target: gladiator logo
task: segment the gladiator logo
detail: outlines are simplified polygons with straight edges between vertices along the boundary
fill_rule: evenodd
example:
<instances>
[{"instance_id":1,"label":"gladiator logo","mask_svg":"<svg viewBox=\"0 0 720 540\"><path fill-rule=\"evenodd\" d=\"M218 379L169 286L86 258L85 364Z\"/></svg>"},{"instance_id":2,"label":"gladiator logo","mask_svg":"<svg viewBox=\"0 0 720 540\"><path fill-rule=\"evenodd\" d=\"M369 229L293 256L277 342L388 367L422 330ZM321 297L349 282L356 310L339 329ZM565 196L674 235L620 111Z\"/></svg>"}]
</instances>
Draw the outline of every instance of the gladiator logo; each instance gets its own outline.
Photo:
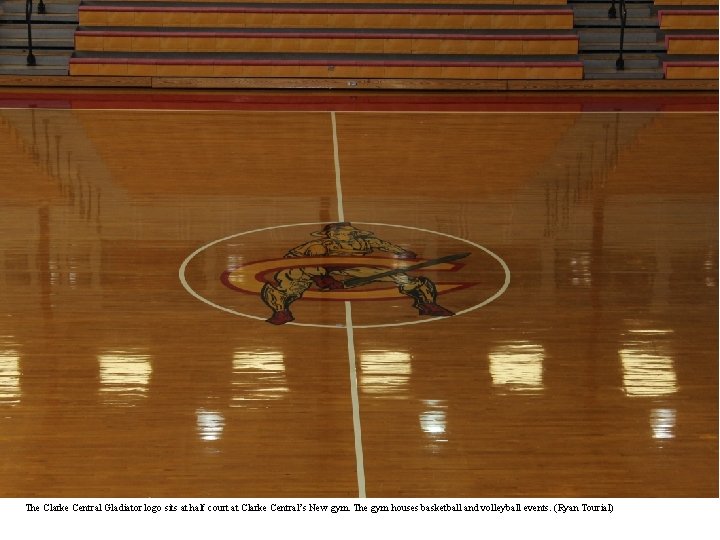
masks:
<instances>
[{"instance_id":1,"label":"gladiator logo","mask_svg":"<svg viewBox=\"0 0 720 540\"><path fill-rule=\"evenodd\" d=\"M380 328L422 324L451 320L486 306L504 294L510 284L510 271L503 259L489 249L473 241L448 233L408 225L356 222L308 222L272 225L234 233L210 241L198 247L184 259L177 272L183 288L196 299L222 312L279 326L334 328Z\"/></svg>"},{"instance_id":2,"label":"gladiator logo","mask_svg":"<svg viewBox=\"0 0 720 540\"><path fill-rule=\"evenodd\" d=\"M295 320L290 306L301 298L317 300L378 300L395 298L399 295L406 295L420 316L435 317L448 317L455 314L437 303L438 294L472 286L474 283L456 282L436 282L424 276L415 274L418 270L453 271L463 266L457 261L466 257L469 253L456 253L429 260L421 258L415 253L378 237L372 232L360 229L347 222L326 224L321 230L311 233L316 238L290 249L282 258L249 263L225 272L222 277L223 283L234 290L257 294L272 312L267 322L274 325L281 325Z\"/></svg>"}]
</instances>

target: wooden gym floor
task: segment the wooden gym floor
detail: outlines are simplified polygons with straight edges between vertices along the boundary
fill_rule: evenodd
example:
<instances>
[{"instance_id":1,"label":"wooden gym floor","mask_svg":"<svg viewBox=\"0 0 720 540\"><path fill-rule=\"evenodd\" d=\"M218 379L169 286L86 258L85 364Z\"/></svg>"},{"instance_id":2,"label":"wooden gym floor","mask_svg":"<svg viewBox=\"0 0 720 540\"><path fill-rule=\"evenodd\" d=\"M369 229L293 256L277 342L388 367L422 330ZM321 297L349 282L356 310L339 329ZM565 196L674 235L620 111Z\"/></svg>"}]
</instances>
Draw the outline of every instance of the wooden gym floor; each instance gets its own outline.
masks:
<instances>
[{"instance_id":1,"label":"wooden gym floor","mask_svg":"<svg viewBox=\"0 0 720 540\"><path fill-rule=\"evenodd\" d=\"M222 100L140 94L108 97L41 95L38 103L5 93L0 112L0 460L0 497L718 497L718 120L716 99L670 96L566 99L442 96L306 97L294 99L272 94ZM292 305L293 324L272 325L258 290L284 267L287 251L312 240L330 222L347 222L412 254L408 262L383 251L367 255L381 271L464 252L463 259L409 272L435 282L438 303L456 316L423 317L391 282L323 292L313 286Z\"/></svg>"}]
</instances>

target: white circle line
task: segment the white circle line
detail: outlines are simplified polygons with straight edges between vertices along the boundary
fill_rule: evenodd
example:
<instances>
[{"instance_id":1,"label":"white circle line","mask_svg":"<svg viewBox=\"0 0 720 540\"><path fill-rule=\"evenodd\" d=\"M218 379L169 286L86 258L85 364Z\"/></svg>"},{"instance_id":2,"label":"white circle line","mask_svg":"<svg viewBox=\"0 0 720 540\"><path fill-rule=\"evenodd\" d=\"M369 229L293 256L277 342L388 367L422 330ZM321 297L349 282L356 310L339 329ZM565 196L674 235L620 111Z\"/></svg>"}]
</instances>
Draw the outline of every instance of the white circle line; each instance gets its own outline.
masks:
<instances>
[{"instance_id":1,"label":"white circle line","mask_svg":"<svg viewBox=\"0 0 720 540\"><path fill-rule=\"evenodd\" d=\"M331 222L309 222L301 223L278 225L256 229L222 237L199 247L188 256L181 265L178 273L181 284L189 294L206 304L217 309L231 314L256 320L265 321L263 317L247 314L219 305L204 297L194 290L187 281L185 274L188 265L193 258L203 251L216 244L238 237L265 231L286 228L315 225L323 225ZM447 237L473 246L488 254L498 262L504 271L505 276L504 283L496 293L482 302L458 312L453 316L458 316L473 311L490 303L495 300L505 292L509 286L511 274L509 268L502 258L490 250L474 242L450 234L417 227L391 224L355 221L353 222L362 225L392 227L413 230ZM354 325L355 328L378 328L403 326L433 322L452 317L438 317L405 322L369 325ZM321 324L290 322L285 324L297 326L325 328L347 328L342 324L333 325Z\"/></svg>"}]
</instances>

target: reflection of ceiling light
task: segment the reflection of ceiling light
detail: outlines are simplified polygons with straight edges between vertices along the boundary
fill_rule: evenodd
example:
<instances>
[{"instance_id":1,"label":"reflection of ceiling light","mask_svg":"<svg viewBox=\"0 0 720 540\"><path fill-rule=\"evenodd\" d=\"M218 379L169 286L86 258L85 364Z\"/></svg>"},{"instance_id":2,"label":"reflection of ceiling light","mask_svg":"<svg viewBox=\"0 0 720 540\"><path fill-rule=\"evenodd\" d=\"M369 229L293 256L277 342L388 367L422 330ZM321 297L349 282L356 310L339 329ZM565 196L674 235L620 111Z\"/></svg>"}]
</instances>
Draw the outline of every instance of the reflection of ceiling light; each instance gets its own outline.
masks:
<instances>
[{"instance_id":1,"label":"reflection of ceiling light","mask_svg":"<svg viewBox=\"0 0 720 540\"><path fill-rule=\"evenodd\" d=\"M675 331L671 329L633 329L628 331L630 334L651 335L666 335L671 334Z\"/></svg>"},{"instance_id":2,"label":"reflection of ceiling light","mask_svg":"<svg viewBox=\"0 0 720 540\"><path fill-rule=\"evenodd\" d=\"M661 396L671 394L677 391L677 381L672 358L658 349L651 341L636 341L626 344L625 348L619 351L623 369L623 385L627 396Z\"/></svg>"},{"instance_id":3,"label":"reflection of ceiling light","mask_svg":"<svg viewBox=\"0 0 720 540\"><path fill-rule=\"evenodd\" d=\"M511 390L523 393L539 392L543 387L542 377L543 373L544 348L540 345L522 341L518 341L497 346L489 355L489 369L494 385L506 387Z\"/></svg>"},{"instance_id":4,"label":"reflection of ceiling light","mask_svg":"<svg viewBox=\"0 0 720 540\"><path fill-rule=\"evenodd\" d=\"M237 350L233 357L233 376L232 380L233 394L231 406L238 407L257 408L261 402L278 399L286 395L289 390L286 379L285 372L284 357L282 353L277 351L253 351Z\"/></svg>"},{"instance_id":5,"label":"reflection of ceiling light","mask_svg":"<svg viewBox=\"0 0 720 540\"><path fill-rule=\"evenodd\" d=\"M407 352L391 351L372 351L361 353L361 368L364 374L407 374L411 374L411 357Z\"/></svg>"},{"instance_id":6,"label":"reflection of ceiling light","mask_svg":"<svg viewBox=\"0 0 720 540\"><path fill-rule=\"evenodd\" d=\"M580 256L570 258L570 269L572 277L571 282L572 286L588 286L592 284L591 267L591 258L589 254L581 254Z\"/></svg>"},{"instance_id":7,"label":"reflection of ceiling light","mask_svg":"<svg viewBox=\"0 0 720 540\"><path fill-rule=\"evenodd\" d=\"M403 351L367 351L360 354L360 384L363 392L370 394L397 394L407 386L412 369L411 362L411 355Z\"/></svg>"},{"instance_id":8,"label":"reflection of ceiling light","mask_svg":"<svg viewBox=\"0 0 720 540\"><path fill-rule=\"evenodd\" d=\"M209 411L200 408L196 413L197 419L197 425L198 433L201 439L207 441L212 441L219 440L222 436L225 423L224 418L219 412Z\"/></svg>"},{"instance_id":9,"label":"reflection of ceiling light","mask_svg":"<svg viewBox=\"0 0 720 540\"><path fill-rule=\"evenodd\" d=\"M433 400L427 400L422 403L430 409L420 414L420 424L421 428L425 433L436 434L445 433L446 427L446 414L445 407L441 401Z\"/></svg>"},{"instance_id":10,"label":"reflection of ceiling light","mask_svg":"<svg viewBox=\"0 0 720 540\"><path fill-rule=\"evenodd\" d=\"M9 349L0 349L0 403L10 404L19 403L20 399L20 379L19 356L16 350Z\"/></svg>"},{"instance_id":11,"label":"reflection of ceiling light","mask_svg":"<svg viewBox=\"0 0 720 540\"><path fill-rule=\"evenodd\" d=\"M243 265L243 260L242 256L238 255L228 255L226 261L227 268L231 270L235 269Z\"/></svg>"},{"instance_id":12,"label":"reflection of ceiling light","mask_svg":"<svg viewBox=\"0 0 720 540\"><path fill-rule=\"evenodd\" d=\"M650 414L650 423L653 434L653 438L658 439L669 439L675 437L674 433L676 422L676 409L653 409Z\"/></svg>"},{"instance_id":13,"label":"reflection of ceiling light","mask_svg":"<svg viewBox=\"0 0 720 540\"><path fill-rule=\"evenodd\" d=\"M444 411L428 411L420 415L420 424L423 431L430 434L437 434L445 432L446 414Z\"/></svg>"},{"instance_id":14,"label":"reflection of ceiling light","mask_svg":"<svg viewBox=\"0 0 720 540\"><path fill-rule=\"evenodd\" d=\"M708 253L706 259L704 263L704 268L707 274L704 281L707 287L717 287L717 281L716 279L717 273L714 269L717 259L717 257L712 253Z\"/></svg>"},{"instance_id":15,"label":"reflection of ceiling light","mask_svg":"<svg viewBox=\"0 0 720 540\"><path fill-rule=\"evenodd\" d=\"M427 448L431 453L437 453L441 451L444 444L448 442L446 431L447 425L446 401L442 400L423 400L422 404L424 409L419 416L419 421L420 427L423 432L430 441Z\"/></svg>"},{"instance_id":16,"label":"reflection of ceiling light","mask_svg":"<svg viewBox=\"0 0 720 540\"><path fill-rule=\"evenodd\" d=\"M241 372L262 371L271 372L285 372L284 359L282 352L257 351L241 351L239 350L235 352L233 359L233 372Z\"/></svg>"},{"instance_id":17,"label":"reflection of ceiling light","mask_svg":"<svg viewBox=\"0 0 720 540\"><path fill-rule=\"evenodd\" d=\"M152 370L149 355L128 351L110 351L98 356L100 381L100 390L105 396L107 401L116 404L132 404L133 400L146 394Z\"/></svg>"}]
</instances>

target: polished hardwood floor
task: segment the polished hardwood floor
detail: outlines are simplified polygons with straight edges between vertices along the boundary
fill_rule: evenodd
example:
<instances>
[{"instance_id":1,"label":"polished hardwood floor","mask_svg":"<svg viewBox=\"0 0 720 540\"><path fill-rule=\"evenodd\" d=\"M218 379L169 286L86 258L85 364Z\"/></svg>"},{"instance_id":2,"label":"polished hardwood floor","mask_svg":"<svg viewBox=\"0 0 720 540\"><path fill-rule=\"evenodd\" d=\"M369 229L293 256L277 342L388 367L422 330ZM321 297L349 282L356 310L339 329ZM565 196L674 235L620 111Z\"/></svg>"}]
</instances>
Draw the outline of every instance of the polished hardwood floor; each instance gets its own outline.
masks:
<instances>
[{"instance_id":1,"label":"polished hardwood floor","mask_svg":"<svg viewBox=\"0 0 720 540\"><path fill-rule=\"evenodd\" d=\"M718 117L716 112L436 112L425 112L90 110L20 108L0 110L0 436L0 496L7 497L482 497L718 497ZM259 290L290 265L287 252L314 240L329 248L292 268L323 267L341 282L352 257L378 272L424 262L430 266L398 275L427 278L438 290L436 302L456 316L419 315L413 297L386 281L324 292L314 285L289 306L296 320L277 326L264 321L273 314ZM361 254L357 238L344 244L323 227L332 222L350 222L360 234L398 249ZM464 258L437 264L432 260L461 252Z\"/></svg>"}]
</instances>

